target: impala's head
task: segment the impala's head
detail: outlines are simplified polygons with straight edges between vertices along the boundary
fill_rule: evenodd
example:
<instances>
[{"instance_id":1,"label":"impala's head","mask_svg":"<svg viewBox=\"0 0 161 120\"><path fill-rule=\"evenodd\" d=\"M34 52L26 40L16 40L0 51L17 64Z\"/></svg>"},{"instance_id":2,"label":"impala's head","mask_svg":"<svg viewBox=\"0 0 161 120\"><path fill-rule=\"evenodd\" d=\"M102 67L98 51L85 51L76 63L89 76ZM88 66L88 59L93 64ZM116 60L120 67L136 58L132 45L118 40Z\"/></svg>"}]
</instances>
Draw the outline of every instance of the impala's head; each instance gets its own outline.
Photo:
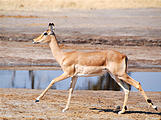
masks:
<instances>
[{"instance_id":1,"label":"impala's head","mask_svg":"<svg viewBox=\"0 0 161 120\"><path fill-rule=\"evenodd\" d=\"M49 23L48 28L48 30L44 31L40 36L34 39L33 38L33 42L34 44L39 43L49 43L51 40L51 35L55 36L54 29L54 24L53 23Z\"/></svg>"}]
</instances>

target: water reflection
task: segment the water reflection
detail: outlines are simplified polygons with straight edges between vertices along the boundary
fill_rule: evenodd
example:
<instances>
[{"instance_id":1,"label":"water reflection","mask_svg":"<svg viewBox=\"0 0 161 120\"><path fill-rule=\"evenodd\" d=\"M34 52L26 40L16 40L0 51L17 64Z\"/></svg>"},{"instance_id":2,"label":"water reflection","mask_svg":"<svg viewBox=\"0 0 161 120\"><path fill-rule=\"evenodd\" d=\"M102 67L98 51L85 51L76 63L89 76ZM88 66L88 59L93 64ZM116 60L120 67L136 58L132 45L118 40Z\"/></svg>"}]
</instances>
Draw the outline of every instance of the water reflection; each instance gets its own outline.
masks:
<instances>
[{"instance_id":1,"label":"water reflection","mask_svg":"<svg viewBox=\"0 0 161 120\"><path fill-rule=\"evenodd\" d=\"M29 70L29 78L31 81L31 88L34 89L34 82L35 84L34 79L35 78L34 75L33 70Z\"/></svg>"},{"instance_id":2,"label":"water reflection","mask_svg":"<svg viewBox=\"0 0 161 120\"><path fill-rule=\"evenodd\" d=\"M103 76L98 77L97 83L95 84L94 85L92 81L90 81L88 83L88 90L111 90L120 91L121 89L119 85L113 80L111 76L107 73L108 74L104 74Z\"/></svg>"},{"instance_id":3,"label":"water reflection","mask_svg":"<svg viewBox=\"0 0 161 120\"><path fill-rule=\"evenodd\" d=\"M24 70L16 70L18 71L12 70L0 70L0 88L21 88L40 89L45 89L50 82L53 78L57 77L63 73L61 70L52 70L54 71L48 70L40 70L36 71L28 70L30 71ZM121 89L115 81L111 78L109 74L106 74L100 77L82 77L78 78L78 79L75 90L76 89L83 90L85 89L92 90L117 90L117 91L121 90ZM132 73L129 73L129 75L133 77L133 78L142 83L143 89L145 89L147 91L160 91L161 89L161 72L136 72ZM66 90L69 88L70 84L70 78L66 79L57 83L52 86L52 89L61 89ZM136 89L135 90L132 86L132 91L135 91Z\"/></svg>"}]
</instances>

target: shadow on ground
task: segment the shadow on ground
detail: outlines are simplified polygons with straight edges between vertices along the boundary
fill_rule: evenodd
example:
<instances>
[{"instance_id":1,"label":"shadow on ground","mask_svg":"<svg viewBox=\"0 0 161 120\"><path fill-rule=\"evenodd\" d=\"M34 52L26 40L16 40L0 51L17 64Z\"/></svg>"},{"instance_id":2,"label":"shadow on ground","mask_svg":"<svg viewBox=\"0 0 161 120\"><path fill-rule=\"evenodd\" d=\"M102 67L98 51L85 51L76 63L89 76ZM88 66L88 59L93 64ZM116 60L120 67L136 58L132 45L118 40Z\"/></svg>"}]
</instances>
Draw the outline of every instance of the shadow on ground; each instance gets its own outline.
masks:
<instances>
[{"instance_id":1,"label":"shadow on ground","mask_svg":"<svg viewBox=\"0 0 161 120\"><path fill-rule=\"evenodd\" d=\"M157 115L161 115L161 112L152 112L138 111L126 111L125 114L131 114L135 113L144 114L150 114ZM90 110L96 110L100 112L110 112L117 113L121 110L119 109L102 109L94 108L90 108Z\"/></svg>"}]
</instances>

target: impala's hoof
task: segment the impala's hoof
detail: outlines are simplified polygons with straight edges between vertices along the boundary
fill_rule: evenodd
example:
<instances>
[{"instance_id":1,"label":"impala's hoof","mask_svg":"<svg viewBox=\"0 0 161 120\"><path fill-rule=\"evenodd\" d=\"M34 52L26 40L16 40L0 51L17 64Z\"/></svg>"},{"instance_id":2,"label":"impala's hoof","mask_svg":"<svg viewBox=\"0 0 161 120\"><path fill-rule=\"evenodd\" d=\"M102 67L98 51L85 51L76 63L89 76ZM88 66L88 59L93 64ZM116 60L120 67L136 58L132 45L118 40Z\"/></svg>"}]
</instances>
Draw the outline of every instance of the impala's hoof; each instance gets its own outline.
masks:
<instances>
[{"instance_id":1,"label":"impala's hoof","mask_svg":"<svg viewBox=\"0 0 161 120\"><path fill-rule=\"evenodd\" d=\"M122 110L117 113L119 114L124 114L125 112L125 110Z\"/></svg>"},{"instance_id":2,"label":"impala's hoof","mask_svg":"<svg viewBox=\"0 0 161 120\"><path fill-rule=\"evenodd\" d=\"M62 110L62 112L66 112L68 108L66 108Z\"/></svg>"},{"instance_id":3,"label":"impala's hoof","mask_svg":"<svg viewBox=\"0 0 161 120\"><path fill-rule=\"evenodd\" d=\"M151 106L157 111L158 111L157 107L155 106Z\"/></svg>"},{"instance_id":4,"label":"impala's hoof","mask_svg":"<svg viewBox=\"0 0 161 120\"><path fill-rule=\"evenodd\" d=\"M120 110L120 106L118 106L117 105L116 110Z\"/></svg>"},{"instance_id":5,"label":"impala's hoof","mask_svg":"<svg viewBox=\"0 0 161 120\"><path fill-rule=\"evenodd\" d=\"M39 100L35 100L35 104L37 102L39 102Z\"/></svg>"}]
</instances>

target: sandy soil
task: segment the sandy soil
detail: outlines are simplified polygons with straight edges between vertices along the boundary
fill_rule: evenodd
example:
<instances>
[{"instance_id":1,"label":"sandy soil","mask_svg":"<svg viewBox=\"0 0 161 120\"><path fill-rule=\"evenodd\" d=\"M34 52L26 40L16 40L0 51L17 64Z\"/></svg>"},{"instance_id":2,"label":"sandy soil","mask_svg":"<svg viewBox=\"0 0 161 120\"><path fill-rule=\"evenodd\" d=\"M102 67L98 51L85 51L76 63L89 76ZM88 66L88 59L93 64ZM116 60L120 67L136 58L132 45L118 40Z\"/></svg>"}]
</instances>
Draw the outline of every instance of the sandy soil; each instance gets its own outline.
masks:
<instances>
[{"instance_id":1,"label":"sandy soil","mask_svg":"<svg viewBox=\"0 0 161 120\"><path fill-rule=\"evenodd\" d=\"M117 106L122 106L123 100L123 96L124 96L123 92L109 91L75 91L72 97L70 108L67 112L63 113L61 111L64 107L66 103L68 92L66 91L50 90L43 98L38 104L34 102L35 98L42 92L42 90L20 89L0 89L0 119L5 120L15 120L19 119L24 120L54 120L52 119L63 120L65 119L70 120L99 120L97 119L106 120L111 120L115 119L124 120L153 120L153 119L157 120L161 120L161 92L147 92L148 95L158 107L158 111L157 112L148 106L143 98L140 94L136 92L132 92L129 97L128 108L126 114L118 115L117 113L118 111Z\"/></svg>"},{"instance_id":2,"label":"sandy soil","mask_svg":"<svg viewBox=\"0 0 161 120\"><path fill-rule=\"evenodd\" d=\"M161 6L161 1L159 0L100 0L79 0L46 0L45 2L41 0L20 0L22 1L16 0L13 1L9 0L1 0L0 3L0 9L3 10L17 10L34 11L51 11L64 8L77 9L106 9L131 8L160 8Z\"/></svg>"}]
</instances>

